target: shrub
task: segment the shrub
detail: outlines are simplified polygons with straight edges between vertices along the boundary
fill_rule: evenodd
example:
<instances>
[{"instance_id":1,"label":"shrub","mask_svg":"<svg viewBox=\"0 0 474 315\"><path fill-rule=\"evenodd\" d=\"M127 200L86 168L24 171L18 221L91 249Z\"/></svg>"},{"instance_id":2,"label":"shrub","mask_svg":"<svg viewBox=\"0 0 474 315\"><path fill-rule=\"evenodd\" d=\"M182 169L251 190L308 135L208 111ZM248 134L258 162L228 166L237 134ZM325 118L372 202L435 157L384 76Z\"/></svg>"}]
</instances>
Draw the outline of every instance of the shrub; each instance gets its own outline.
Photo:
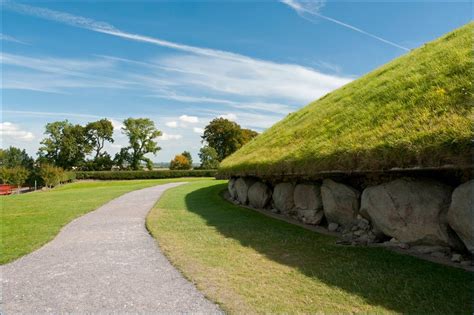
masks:
<instances>
[{"instance_id":1,"label":"shrub","mask_svg":"<svg viewBox=\"0 0 474 315\"><path fill-rule=\"evenodd\" d=\"M5 167L1 167L0 170L0 178L3 184L7 184L10 183L10 179L12 174L11 171L11 169Z\"/></svg>"},{"instance_id":2,"label":"shrub","mask_svg":"<svg viewBox=\"0 0 474 315\"><path fill-rule=\"evenodd\" d=\"M45 164L40 167L40 175L43 180L45 185L50 188L60 184L64 177L65 172L62 168L46 164Z\"/></svg>"},{"instance_id":3,"label":"shrub","mask_svg":"<svg viewBox=\"0 0 474 315\"><path fill-rule=\"evenodd\" d=\"M157 170L155 171L84 171L80 171L75 173L77 179L84 179L107 180L122 180L145 179L161 179L168 178L191 177L215 177L217 171L213 170Z\"/></svg>"},{"instance_id":4,"label":"shrub","mask_svg":"<svg viewBox=\"0 0 474 315\"><path fill-rule=\"evenodd\" d=\"M192 166L190 161L185 155L181 154L182 155L176 155L174 159L170 162L170 169L173 170L187 170L191 169Z\"/></svg>"},{"instance_id":5,"label":"shrub","mask_svg":"<svg viewBox=\"0 0 474 315\"><path fill-rule=\"evenodd\" d=\"M11 175L9 180L10 184L17 186L19 189L26 181L30 173L25 167L19 166L17 166L10 169L11 173Z\"/></svg>"}]
</instances>

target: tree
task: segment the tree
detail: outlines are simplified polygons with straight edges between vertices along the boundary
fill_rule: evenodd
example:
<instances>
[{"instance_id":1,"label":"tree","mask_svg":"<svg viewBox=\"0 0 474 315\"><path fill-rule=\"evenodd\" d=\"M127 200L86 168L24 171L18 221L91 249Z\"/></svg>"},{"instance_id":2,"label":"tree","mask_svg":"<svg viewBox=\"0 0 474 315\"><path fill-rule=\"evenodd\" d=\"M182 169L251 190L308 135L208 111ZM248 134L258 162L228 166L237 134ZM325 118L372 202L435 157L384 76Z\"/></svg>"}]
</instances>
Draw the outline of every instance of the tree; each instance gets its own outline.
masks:
<instances>
[{"instance_id":1,"label":"tree","mask_svg":"<svg viewBox=\"0 0 474 315\"><path fill-rule=\"evenodd\" d=\"M170 162L170 169L173 170L187 170L191 169L191 164L187 157L181 154L182 155L176 155L174 159Z\"/></svg>"},{"instance_id":2,"label":"tree","mask_svg":"<svg viewBox=\"0 0 474 315\"><path fill-rule=\"evenodd\" d=\"M27 180L30 173L29 170L22 166L16 166L10 169L11 174L9 181L12 185L14 185L18 187L18 192L19 194L19 189L26 181Z\"/></svg>"},{"instance_id":3,"label":"tree","mask_svg":"<svg viewBox=\"0 0 474 315\"><path fill-rule=\"evenodd\" d=\"M199 155L201 162L201 169L216 169L218 168L220 163L219 162L217 153L215 149L209 146L205 146L200 149Z\"/></svg>"},{"instance_id":4,"label":"tree","mask_svg":"<svg viewBox=\"0 0 474 315\"><path fill-rule=\"evenodd\" d=\"M0 167L12 168L20 166L25 168L29 170L32 170L34 166L34 159L25 152L27 151L11 146L7 149L0 149Z\"/></svg>"},{"instance_id":5,"label":"tree","mask_svg":"<svg viewBox=\"0 0 474 315\"><path fill-rule=\"evenodd\" d=\"M153 162L148 158L144 156L149 153L156 154L161 148L156 144L158 143L154 140L161 135L161 131L157 130L153 121L147 118L129 118L124 121L124 126L122 129L124 133L129 139L130 146L126 148L128 155L121 151L122 155L122 158L127 158L130 165L131 169L136 170L140 169L142 161L146 163L148 169L153 169Z\"/></svg>"},{"instance_id":6,"label":"tree","mask_svg":"<svg viewBox=\"0 0 474 315\"><path fill-rule=\"evenodd\" d=\"M192 166L193 162L192 156L190 152L186 151L185 151L181 154L187 158L191 166Z\"/></svg>"},{"instance_id":7,"label":"tree","mask_svg":"<svg viewBox=\"0 0 474 315\"><path fill-rule=\"evenodd\" d=\"M44 182L47 187L50 188L55 186L59 184L64 175L64 171L62 168L53 166L48 164L42 164L40 168L40 175Z\"/></svg>"},{"instance_id":8,"label":"tree","mask_svg":"<svg viewBox=\"0 0 474 315\"><path fill-rule=\"evenodd\" d=\"M113 161L114 165L123 170L129 168L129 162L131 159L131 155L128 150L130 149L127 147L125 148L121 148L121 150L117 153L116 154Z\"/></svg>"},{"instance_id":9,"label":"tree","mask_svg":"<svg viewBox=\"0 0 474 315\"><path fill-rule=\"evenodd\" d=\"M90 145L95 153L94 159L98 159L103 154L101 151L104 147L106 141L111 143L115 142L112 137L113 135L113 126L111 122L107 119L102 119L97 121L88 123L85 128L85 134Z\"/></svg>"},{"instance_id":10,"label":"tree","mask_svg":"<svg viewBox=\"0 0 474 315\"><path fill-rule=\"evenodd\" d=\"M0 167L0 178L3 184L7 184L10 183L10 178L11 180L12 173L10 168L2 167Z\"/></svg>"},{"instance_id":11,"label":"tree","mask_svg":"<svg viewBox=\"0 0 474 315\"><path fill-rule=\"evenodd\" d=\"M216 150L218 159L220 162L226 157L233 153L258 134L256 132L248 129L243 129L236 123L223 118L216 118L209 123L205 128L202 138L208 145Z\"/></svg>"},{"instance_id":12,"label":"tree","mask_svg":"<svg viewBox=\"0 0 474 315\"><path fill-rule=\"evenodd\" d=\"M55 165L66 169L70 169L74 167L79 166L83 163L86 155L91 152L91 148L85 136L84 126L78 125L73 125L66 120L48 123L45 128L45 134L47 137L40 142L42 146L40 148L38 154L40 158L40 161L46 161Z\"/></svg>"}]
</instances>

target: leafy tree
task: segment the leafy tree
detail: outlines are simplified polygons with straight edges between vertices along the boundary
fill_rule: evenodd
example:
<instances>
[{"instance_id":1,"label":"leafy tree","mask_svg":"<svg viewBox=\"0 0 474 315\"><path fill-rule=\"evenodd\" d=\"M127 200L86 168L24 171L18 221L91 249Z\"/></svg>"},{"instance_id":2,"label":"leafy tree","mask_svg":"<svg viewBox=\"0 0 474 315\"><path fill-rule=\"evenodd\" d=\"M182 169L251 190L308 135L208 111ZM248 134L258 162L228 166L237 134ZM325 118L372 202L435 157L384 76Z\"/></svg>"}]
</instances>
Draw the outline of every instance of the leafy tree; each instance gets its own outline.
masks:
<instances>
[{"instance_id":1,"label":"leafy tree","mask_svg":"<svg viewBox=\"0 0 474 315\"><path fill-rule=\"evenodd\" d=\"M97 159L102 156L103 153L101 152L104 147L106 141L113 143L114 141L112 137L113 135L113 127L112 122L107 119L102 119L97 121L88 123L85 128L85 134L90 145L93 151L95 151L95 155L94 159Z\"/></svg>"},{"instance_id":2,"label":"leafy tree","mask_svg":"<svg viewBox=\"0 0 474 315\"><path fill-rule=\"evenodd\" d=\"M181 154L186 157L191 165L192 167L193 161L192 156L190 152L186 151L185 151Z\"/></svg>"},{"instance_id":3,"label":"leafy tree","mask_svg":"<svg viewBox=\"0 0 474 315\"><path fill-rule=\"evenodd\" d=\"M217 153L215 149L209 146L205 146L200 149L199 155L201 162L201 169L214 169L218 168L220 163L219 162Z\"/></svg>"},{"instance_id":4,"label":"leafy tree","mask_svg":"<svg viewBox=\"0 0 474 315\"><path fill-rule=\"evenodd\" d=\"M47 164L43 164L40 168L40 175L44 182L47 187L50 188L55 186L59 184L64 175L64 171L62 168L54 166Z\"/></svg>"},{"instance_id":5,"label":"leafy tree","mask_svg":"<svg viewBox=\"0 0 474 315\"><path fill-rule=\"evenodd\" d=\"M21 166L29 170L33 169L34 165L34 159L27 154L26 151L12 146L7 149L0 149L0 166L10 168Z\"/></svg>"},{"instance_id":6,"label":"leafy tree","mask_svg":"<svg viewBox=\"0 0 474 315\"><path fill-rule=\"evenodd\" d=\"M10 183L10 178L11 180L12 173L10 168L2 167L0 167L0 178L3 184L7 184Z\"/></svg>"},{"instance_id":7,"label":"leafy tree","mask_svg":"<svg viewBox=\"0 0 474 315\"><path fill-rule=\"evenodd\" d=\"M125 148L121 148L121 150L117 153L116 154L113 161L114 165L123 170L129 168L129 162L131 159L131 155L129 152L129 148L127 147Z\"/></svg>"},{"instance_id":8,"label":"leafy tree","mask_svg":"<svg viewBox=\"0 0 474 315\"><path fill-rule=\"evenodd\" d=\"M181 154L182 155L176 155L174 159L170 162L170 169L173 170L187 170L191 169L191 164L187 157Z\"/></svg>"},{"instance_id":9,"label":"leafy tree","mask_svg":"<svg viewBox=\"0 0 474 315\"><path fill-rule=\"evenodd\" d=\"M153 164L151 160L144 155L151 153L156 154L161 148L156 144L158 143L154 140L161 135L161 131L157 130L153 121L147 118L129 118L124 121L124 126L122 129L124 133L129 139L130 146L121 150L120 155L117 159L126 161L130 164L130 168L134 170L138 170L142 161L146 163L148 169L153 169Z\"/></svg>"},{"instance_id":10,"label":"leafy tree","mask_svg":"<svg viewBox=\"0 0 474 315\"><path fill-rule=\"evenodd\" d=\"M218 160L221 161L226 157L238 150L242 146L256 136L257 132L247 129L243 129L236 123L223 118L216 118L209 123L205 128L202 138L210 147L214 148L217 153Z\"/></svg>"},{"instance_id":11,"label":"leafy tree","mask_svg":"<svg viewBox=\"0 0 474 315\"><path fill-rule=\"evenodd\" d=\"M55 165L66 169L70 169L74 167L79 166L83 163L86 155L91 152L91 148L85 136L84 126L74 125L65 120L51 123L48 123L45 128L45 134L47 137L41 141L41 146L38 153L41 161L46 161Z\"/></svg>"},{"instance_id":12,"label":"leafy tree","mask_svg":"<svg viewBox=\"0 0 474 315\"><path fill-rule=\"evenodd\" d=\"M100 155L92 160L87 160L82 169L92 171L98 171L111 170L115 163L107 152L102 152Z\"/></svg>"},{"instance_id":13,"label":"leafy tree","mask_svg":"<svg viewBox=\"0 0 474 315\"><path fill-rule=\"evenodd\" d=\"M22 166L16 166L10 169L11 174L10 176L9 183L18 187L19 189L26 181L30 173L29 170Z\"/></svg>"}]
</instances>

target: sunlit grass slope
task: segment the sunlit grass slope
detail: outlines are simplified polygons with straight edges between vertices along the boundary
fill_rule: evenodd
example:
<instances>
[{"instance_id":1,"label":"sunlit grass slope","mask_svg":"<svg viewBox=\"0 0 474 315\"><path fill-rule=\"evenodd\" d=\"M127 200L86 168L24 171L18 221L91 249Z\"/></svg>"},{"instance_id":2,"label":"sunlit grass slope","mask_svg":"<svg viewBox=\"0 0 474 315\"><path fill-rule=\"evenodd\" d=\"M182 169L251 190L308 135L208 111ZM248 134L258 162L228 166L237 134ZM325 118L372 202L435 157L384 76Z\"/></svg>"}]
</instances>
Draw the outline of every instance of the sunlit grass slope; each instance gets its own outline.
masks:
<instances>
[{"instance_id":1,"label":"sunlit grass slope","mask_svg":"<svg viewBox=\"0 0 474 315\"><path fill-rule=\"evenodd\" d=\"M226 182L213 180L196 182L168 190L147 217L147 226L170 261L209 298L217 303L229 314L446 314L472 314L473 279L472 274L466 271L444 266L391 252L380 248L335 245L335 238L313 232L263 215L255 211L233 205L218 194L226 189Z\"/></svg>"},{"instance_id":2,"label":"sunlit grass slope","mask_svg":"<svg viewBox=\"0 0 474 315\"><path fill-rule=\"evenodd\" d=\"M336 170L376 170L397 167L435 167L448 164L463 166L471 164L470 145L473 135L473 89L472 82L474 77L473 50L473 36L474 24L470 23L389 63L306 106L297 112L291 114L222 162L220 172L227 175L250 174L260 175L298 173L304 174Z\"/></svg>"}]
</instances>

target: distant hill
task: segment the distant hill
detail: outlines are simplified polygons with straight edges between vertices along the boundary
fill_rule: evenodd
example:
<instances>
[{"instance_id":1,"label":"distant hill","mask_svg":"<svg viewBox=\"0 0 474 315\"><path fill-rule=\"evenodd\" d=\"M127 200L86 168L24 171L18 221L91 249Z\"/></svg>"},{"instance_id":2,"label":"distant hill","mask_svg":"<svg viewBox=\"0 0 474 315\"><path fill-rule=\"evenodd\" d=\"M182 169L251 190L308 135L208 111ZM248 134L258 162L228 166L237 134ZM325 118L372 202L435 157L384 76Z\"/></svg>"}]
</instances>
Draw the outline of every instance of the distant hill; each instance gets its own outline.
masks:
<instances>
[{"instance_id":1,"label":"distant hill","mask_svg":"<svg viewBox=\"0 0 474 315\"><path fill-rule=\"evenodd\" d=\"M220 173L227 175L309 174L323 171L378 170L399 167L436 167L448 164L463 166L472 164L471 147L473 136L473 87L474 71L473 38L474 24L470 23L397 59L356 80L289 115L222 162Z\"/></svg>"}]
</instances>

